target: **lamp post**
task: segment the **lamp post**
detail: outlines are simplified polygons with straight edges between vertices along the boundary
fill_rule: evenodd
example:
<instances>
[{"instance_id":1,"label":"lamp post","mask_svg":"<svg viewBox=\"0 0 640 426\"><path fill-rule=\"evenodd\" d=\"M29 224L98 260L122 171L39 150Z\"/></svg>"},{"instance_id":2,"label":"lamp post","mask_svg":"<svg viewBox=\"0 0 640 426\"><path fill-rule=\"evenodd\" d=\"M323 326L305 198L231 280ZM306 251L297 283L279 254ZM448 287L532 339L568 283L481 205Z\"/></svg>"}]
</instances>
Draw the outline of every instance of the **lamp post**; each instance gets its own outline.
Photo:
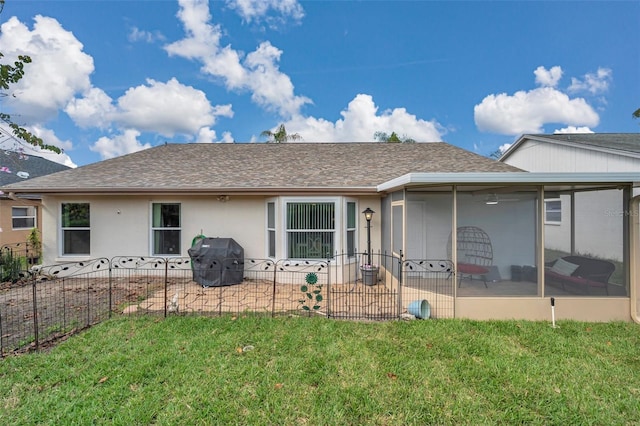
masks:
<instances>
[{"instance_id":1,"label":"lamp post","mask_svg":"<svg viewBox=\"0 0 640 426\"><path fill-rule=\"evenodd\" d=\"M372 217L375 212L371 209L368 207L361 213L363 213L367 222L367 247L368 261L368 265L371 265L372 260L371 255L371 235L370 230Z\"/></svg>"}]
</instances>

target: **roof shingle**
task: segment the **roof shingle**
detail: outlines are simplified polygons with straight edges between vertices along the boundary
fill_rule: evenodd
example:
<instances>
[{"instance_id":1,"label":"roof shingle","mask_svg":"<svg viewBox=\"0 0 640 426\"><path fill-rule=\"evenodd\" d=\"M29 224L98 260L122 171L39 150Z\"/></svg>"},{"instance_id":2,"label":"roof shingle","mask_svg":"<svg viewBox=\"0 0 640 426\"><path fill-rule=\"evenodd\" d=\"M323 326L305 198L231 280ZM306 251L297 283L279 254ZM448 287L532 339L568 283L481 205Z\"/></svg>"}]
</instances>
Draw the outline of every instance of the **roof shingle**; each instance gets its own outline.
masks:
<instances>
[{"instance_id":1,"label":"roof shingle","mask_svg":"<svg viewBox=\"0 0 640 426\"><path fill-rule=\"evenodd\" d=\"M354 143L210 144L168 144L12 185L5 189L20 192L64 193L69 192L99 192L218 191L260 191L307 190L311 188L333 188L337 190L372 190L379 184L408 173L514 172L522 170L442 142L429 143Z\"/></svg>"}]
</instances>

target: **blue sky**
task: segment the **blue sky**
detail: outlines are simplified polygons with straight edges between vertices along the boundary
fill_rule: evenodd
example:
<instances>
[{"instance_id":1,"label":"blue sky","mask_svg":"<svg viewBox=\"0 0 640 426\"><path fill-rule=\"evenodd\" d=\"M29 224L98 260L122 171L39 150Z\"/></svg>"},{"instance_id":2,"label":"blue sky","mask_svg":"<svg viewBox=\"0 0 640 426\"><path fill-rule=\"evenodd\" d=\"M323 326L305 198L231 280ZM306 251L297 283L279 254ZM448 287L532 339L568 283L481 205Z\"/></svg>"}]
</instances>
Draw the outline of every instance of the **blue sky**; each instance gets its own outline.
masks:
<instances>
[{"instance_id":1,"label":"blue sky","mask_svg":"<svg viewBox=\"0 0 640 426\"><path fill-rule=\"evenodd\" d=\"M79 166L169 142L265 142L260 133L284 123L289 133L298 133L306 143L372 141L375 132L397 133L420 142L443 141L485 155L511 143L524 133L583 132L638 132L640 123L630 116L640 105L640 48L637 43L640 20L640 1L424 1L168 0L108 1L76 0L7 0L0 17L0 50L8 63L21 53L33 57L23 80L1 99L0 109L49 143L64 148L64 155L45 155L57 162ZM1 149L20 149L13 140L5 139L0 144Z\"/></svg>"}]
</instances>

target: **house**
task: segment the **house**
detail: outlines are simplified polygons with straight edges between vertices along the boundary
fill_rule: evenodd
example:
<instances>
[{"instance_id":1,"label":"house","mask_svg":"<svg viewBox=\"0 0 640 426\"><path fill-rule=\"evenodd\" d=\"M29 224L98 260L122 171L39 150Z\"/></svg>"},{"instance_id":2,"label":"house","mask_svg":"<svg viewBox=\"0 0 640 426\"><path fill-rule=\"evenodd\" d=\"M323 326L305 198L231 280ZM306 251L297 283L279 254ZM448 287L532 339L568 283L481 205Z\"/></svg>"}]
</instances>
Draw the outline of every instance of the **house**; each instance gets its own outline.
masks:
<instances>
[{"instance_id":1,"label":"house","mask_svg":"<svg viewBox=\"0 0 640 426\"><path fill-rule=\"evenodd\" d=\"M347 254L336 259L336 265L362 262L355 254L367 247L407 260L449 260L456 266L447 285L453 296L451 316L482 319L491 318L549 319L549 297L557 297L557 317L599 321L635 319L635 244L627 231L638 226L629 219L634 215L612 215L602 217L602 226L619 226L622 231L613 236L623 249L620 257L604 263L610 276L603 277L594 258L563 259L564 253L545 250L544 201L548 194L588 193L605 199L611 211L639 211L630 194L640 180L640 173L531 173L441 142L404 144L372 143L198 144L168 144L105 161L6 186L2 190L26 195L36 193L43 196L43 244L45 264L124 255L173 257L185 256L195 236L231 237L242 246L247 259L327 259L337 252ZM561 270L560 264L570 263L575 268L562 281L547 279L547 269ZM571 233L589 235L578 211ZM382 272L393 286L405 279L388 270ZM369 208L375 212L370 223L359 213ZM567 260L584 262L581 267ZM481 257L486 264L475 263Z\"/></svg>"},{"instance_id":2,"label":"house","mask_svg":"<svg viewBox=\"0 0 640 426\"><path fill-rule=\"evenodd\" d=\"M590 133L586 134L524 134L501 156L500 161L531 172L609 173L625 172L640 173L640 133ZM587 193L548 193L545 198L545 247L568 253L575 253L578 245L583 252L600 257L612 257L620 261L624 254L624 248L615 236L623 232L624 223L616 222L602 221L602 217L629 214L625 209L612 207L611 203L615 201L615 191L610 191L608 201L601 198L606 194L598 193L598 199ZM590 232L586 234L574 233L575 240L571 238L572 212L578 211L590 217L582 219L591 221ZM640 191L636 189L632 192L633 196L640 195Z\"/></svg>"},{"instance_id":3,"label":"house","mask_svg":"<svg viewBox=\"0 0 640 426\"><path fill-rule=\"evenodd\" d=\"M41 202L39 194L27 194L19 197L8 192L0 194L0 246L11 244L25 243L29 234L33 228L41 229L41 219L39 213ZM39 157L8 150L0 152L0 186L3 186L46 175L68 169L68 167Z\"/></svg>"}]
</instances>

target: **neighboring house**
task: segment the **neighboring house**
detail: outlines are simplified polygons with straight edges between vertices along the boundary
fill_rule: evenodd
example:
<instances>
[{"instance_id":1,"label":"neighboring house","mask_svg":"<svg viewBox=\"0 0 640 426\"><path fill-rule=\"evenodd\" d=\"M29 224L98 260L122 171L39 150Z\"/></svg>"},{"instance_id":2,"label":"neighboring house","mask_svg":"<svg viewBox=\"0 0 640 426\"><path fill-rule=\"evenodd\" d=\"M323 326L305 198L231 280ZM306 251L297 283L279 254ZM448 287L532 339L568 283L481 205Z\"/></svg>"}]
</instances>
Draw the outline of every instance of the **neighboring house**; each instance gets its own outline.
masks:
<instances>
[{"instance_id":1,"label":"neighboring house","mask_svg":"<svg viewBox=\"0 0 640 426\"><path fill-rule=\"evenodd\" d=\"M589 134L545 134L523 135L501 156L500 161L531 172L603 173L626 172L640 173L640 133L593 133ZM567 193L550 194L545 197L545 243L547 248L567 252L575 252L577 246L585 253L601 257L622 260L624 253L624 249L616 236L623 232L623 223L603 220L611 216L629 215L630 211L620 204L614 204L617 197L616 190L611 190L607 195L608 200L604 200L605 194L600 193L596 201L591 194ZM574 234L574 239L571 238L571 226L576 220L589 221L591 231L587 234ZM639 195L640 191L634 188L633 195ZM572 216L577 212L581 213L579 218Z\"/></svg>"},{"instance_id":2,"label":"neighboring house","mask_svg":"<svg viewBox=\"0 0 640 426\"><path fill-rule=\"evenodd\" d=\"M41 222L40 213L41 202L39 194L26 194L20 197L8 192L0 194L0 246L19 243L25 243L29 234L33 228L41 229ZM68 167L42 158L8 150L0 152L0 187L68 169Z\"/></svg>"},{"instance_id":3,"label":"neighboring house","mask_svg":"<svg viewBox=\"0 0 640 426\"><path fill-rule=\"evenodd\" d=\"M605 285L592 289L586 277L576 277L578 288L546 282L544 273L534 273L531 282L524 282L519 274L523 267L545 272L545 262L558 260L544 251L544 212L541 201L547 193L589 192L597 197L613 191L617 196L610 208L638 208L637 202L631 204L631 192L640 178L640 173L532 173L440 142L403 144L373 143L196 144L169 144L1 188L21 195L42 194L44 263L83 261L89 258L122 256L185 256L195 236L231 237L244 248L244 256L257 259L325 259L337 252L347 254L333 260L334 267L361 262L355 254L367 246L366 222L360 212L371 207L375 212L370 228L372 249L407 259L450 260L459 268L451 276L449 286L455 305L451 311L456 317L549 319L549 296L563 299L557 305L558 317L591 320L628 320L636 317L635 294L634 246L627 231L614 235L623 250L622 259L616 261L616 276ZM482 280L467 280L475 271L462 268L472 262L475 249L462 239L463 229L480 229L490 242L491 283L485 286ZM606 218L623 229L638 226L623 215ZM572 233L588 233L577 224ZM394 280L393 271L380 271Z\"/></svg>"}]
</instances>

